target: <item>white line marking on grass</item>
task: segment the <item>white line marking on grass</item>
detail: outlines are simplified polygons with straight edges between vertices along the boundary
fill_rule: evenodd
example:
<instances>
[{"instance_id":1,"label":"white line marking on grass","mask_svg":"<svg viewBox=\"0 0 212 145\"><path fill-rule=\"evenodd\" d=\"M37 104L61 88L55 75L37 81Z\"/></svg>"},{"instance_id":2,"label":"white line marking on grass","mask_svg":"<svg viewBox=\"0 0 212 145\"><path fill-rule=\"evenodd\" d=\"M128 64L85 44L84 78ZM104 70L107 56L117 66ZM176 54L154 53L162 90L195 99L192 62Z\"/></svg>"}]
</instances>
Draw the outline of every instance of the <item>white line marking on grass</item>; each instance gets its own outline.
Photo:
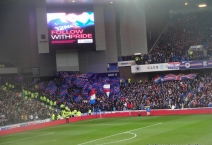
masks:
<instances>
[{"instance_id":1,"label":"white line marking on grass","mask_svg":"<svg viewBox=\"0 0 212 145\"><path fill-rule=\"evenodd\" d=\"M151 123L144 123L140 122L142 123L99 123L95 124L97 123L93 124L88 124L90 125L86 124L85 123L85 127L89 127L98 126L117 126L129 124L141 124L139 125L144 124L153 124ZM72 126L84 126L84 124L69 124Z\"/></svg>"},{"instance_id":2,"label":"white line marking on grass","mask_svg":"<svg viewBox=\"0 0 212 145\"><path fill-rule=\"evenodd\" d=\"M97 139L86 142L79 144L78 145L88 144L89 143L97 141L103 139L115 136L122 134L127 133L138 130L150 127L155 126L163 123L161 122L159 123L158 123L151 125L139 128L131 130L124 132L123 132L116 134L104 137Z\"/></svg>"},{"instance_id":3,"label":"white line marking on grass","mask_svg":"<svg viewBox=\"0 0 212 145\"><path fill-rule=\"evenodd\" d=\"M128 131L125 132L129 132L136 131L137 130L146 128L158 125L162 124L162 122L158 123L151 125L139 128Z\"/></svg>"},{"instance_id":4,"label":"white line marking on grass","mask_svg":"<svg viewBox=\"0 0 212 145\"><path fill-rule=\"evenodd\" d=\"M13 134L6 135L2 136L0 136L0 139L7 137L14 136L14 135L27 134L25 133L35 135L39 134L34 131L39 131L37 130L28 130L30 131L21 132ZM42 132L45 133L49 133L47 132Z\"/></svg>"},{"instance_id":5,"label":"white line marking on grass","mask_svg":"<svg viewBox=\"0 0 212 145\"><path fill-rule=\"evenodd\" d=\"M94 119L88 120L84 120L77 122L72 122L75 123L88 122L96 120L104 119L102 118L96 118Z\"/></svg>"},{"instance_id":6,"label":"white line marking on grass","mask_svg":"<svg viewBox=\"0 0 212 145\"><path fill-rule=\"evenodd\" d=\"M97 124L84 124L86 125L82 124L69 124L72 126L83 126L87 127L100 126L108 126L106 125L111 126L116 126L130 124L128 123L120 123L122 124L116 123L110 123L112 124L108 123L99 123Z\"/></svg>"},{"instance_id":7,"label":"white line marking on grass","mask_svg":"<svg viewBox=\"0 0 212 145\"><path fill-rule=\"evenodd\" d=\"M8 137L16 135L28 133L27 134L29 133L32 134L32 132L36 132L42 130L48 129L51 128L55 128L59 127L64 126L75 124L87 122L92 121L98 120L100 118L94 118L96 119L87 120L83 120L78 122L74 122L69 124L63 124L55 126L53 126L45 128L41 128L34 130L28 130L24 132L14 133L16 134L11 134L0 137L0 139L6 137Z\"/></svg>"},{"instance_id":8,"label":"white line marking on grass","mask_svg":"<svg viewBox=\"0 0 212 145\"><path fill-rule=\"evenodd\" d=\"M96 144L99 145L103 145L116 143L125 141L130 140L136 137L137 135L137 134L129 132L125 132L122 134L126 133L124 134L130 134L135 135L133 137L126 139L112 142L105 143L101 144Z\"/></svg>"},{"instance_id":9,"label":"white line marking on grass","mask_svg":"<svg viewBox=\"0 0 212 145\"><path fill-rule=\"evenodd\" d=\"M55 132L51 132L49 133L43 134L35 136L24 138L16 140L6 142L2 143L0 143L0 145L9 143L18 141L32 138L42 136L53 134Z\"/></svg>"},{"instance_id":10,"label":"white line marking on grass","mask_svg":"<svg viewBox=\"0 0 212 145\"><path fill-rule=\"evenodd\" d=\"M153 124L151 123L99 123L97 124L92 124L95 125L118 125L116 126L120 125L133 124Z\"/></svg>"}]
</instances>

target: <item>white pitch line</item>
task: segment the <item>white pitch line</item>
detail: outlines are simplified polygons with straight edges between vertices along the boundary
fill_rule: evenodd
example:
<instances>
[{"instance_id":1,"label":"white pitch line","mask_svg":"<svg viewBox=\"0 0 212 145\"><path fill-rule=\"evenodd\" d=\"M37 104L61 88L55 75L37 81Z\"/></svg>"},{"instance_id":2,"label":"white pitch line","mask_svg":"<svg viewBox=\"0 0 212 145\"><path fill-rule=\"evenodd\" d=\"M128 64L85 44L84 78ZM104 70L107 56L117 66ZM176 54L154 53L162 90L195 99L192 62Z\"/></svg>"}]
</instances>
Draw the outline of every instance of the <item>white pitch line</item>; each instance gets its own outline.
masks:
<instances>
[{"instance_id":1,"label":"white pitch line","mask_svg":"<svg viewBox=\"0 0 212 145\"><path fill-rule=\"evenodd\" d=\"M96 120L102 119L104 118L94 118L96 119L84 120L77 122L72 122L75 123L82 123L80 122L84 123L82 122L88 122Z\"/></svg>"},{"instance_id":2,"label":"white pitch line","mask_svg":"<svg viewBox=\"0 0 212 145\"><path fill-rule=\"evenodd\" d=\"M0 136L0 139L7 137L18 135L23 134L27 134L25 133L35 135L39 134L34 131L39 131L37 130L28 130L30 131L21 132L13 134L6 135L4 136ZM47 132L42 132L45 133L49 133Z\"/></svg>"},{"instance_id":3,"label":"white pitch line","mask_svg":"<svg viewBox=\"0 0 212 145\"><path fill-rule=\"evenodd\" d=\"M94 118L96 119L87 120L83 120L78 122L74 122L69 124L65 124L54 126L49 127L45 128L40 128L36 130L31 130L23 132L15 133L16 134L11 134L0 137L0 139L3 138L17 135L22 134L26 134L24 133L30 134L28 133L32 134L30 133L35 132L42 130L48 129L51 128L55 128L68 125L72 125L80 123L88 122L98 120L101 118Z\"/></svg>"},{"instance_id":4,"label":"white pitch line","mask_svg":"<svg viewBox=\"0 0 212 145\"><path fill-rule=\"evenodd\" d=\"M77 145L81 145L93 142L103 139L115 136L126 133L134 131L141 129L142 129L154 126L161 124L163 123L161 122L156 124L155 124L143 127L131 130L124 132L123 132L116 134L104 137L97 139L86 142L79 144Z\"/></svg>"},{"instance_id":5,"label":"white pitch line","mask_svg":"<svg viewBox=\"0 0 212 145\"><path fill-rule=\"evenodd\" d=\"M103 145L116 143L125 141L130 140L136 137L137 135L137 134L129 132L125 132L122 134L126 133L124 134L133 134L134 136L130 138L122 140L111 142L100 144L96 144L99 145Z\"/></svg>"},{"instance_id":6,"label":"white pitch line","mask_svg":"<svg viewBox=\"0 0 212 145\"><path fill-rule=\"evenodd\" d=\"M135 131L141 129L147 128L153 126L155 126L163 123L162 122L158 123L151 125L139 128L128 131L125 132L130 132Z\"/></svg>"},{"instance_id":7,"label":"white pitch line","mask_svg":"<svg viewBox=\"0 0 212 145\"><path fill-rule=\"evenodd\" d=\"M144 124L153 124L151 123L100 123L96 124L88 124L90 125L86 124L85 127L99 126L108 126L106 125L111 126L109 125L113 126L116 126L130 124L141 124L139 125ZM82 124L83 125L75 124L69 124L72 126L85 126Z\"/></svg>"},{"instance_id":8,"label":"white pitch line","mask_svg":"<svg viewBox=\"0 0 212 145\"><path fill-rule=\"evenodd\" d=\"M135 123L117 123L111 122L113 123L101 123L93 124L89 124L90 125L94 126L98 125L102 126L100 125L104 126L102 125L118 125L116 126L120 125L133 124L140 124L140 125L143 124L153 124L151 123L144 123L140 122L140 123L139 122ZM74 124L70 124L70 125L75 126L80 126L77 124L78 122ZM82 123L81 127L83 125ZM87 124L85 126L89 125ZM89 121L91 121L90 119ZM79 121L79 123L80 123L80 122Z\"/></svg>"},{"instance_id":9,"label":"white pitch line","mask_svg":"<svg viewBox=\"0 0 212 145\"><path fill-rule=\"evenodd\" d=\"M48 133L35 136L24 138L20 139L7 142L1 143L0 144L0 145L9 143L18 141L27 139L41 136L49 135L54 133L55 132L52 132Z\"/></svg>"}]
</instances>

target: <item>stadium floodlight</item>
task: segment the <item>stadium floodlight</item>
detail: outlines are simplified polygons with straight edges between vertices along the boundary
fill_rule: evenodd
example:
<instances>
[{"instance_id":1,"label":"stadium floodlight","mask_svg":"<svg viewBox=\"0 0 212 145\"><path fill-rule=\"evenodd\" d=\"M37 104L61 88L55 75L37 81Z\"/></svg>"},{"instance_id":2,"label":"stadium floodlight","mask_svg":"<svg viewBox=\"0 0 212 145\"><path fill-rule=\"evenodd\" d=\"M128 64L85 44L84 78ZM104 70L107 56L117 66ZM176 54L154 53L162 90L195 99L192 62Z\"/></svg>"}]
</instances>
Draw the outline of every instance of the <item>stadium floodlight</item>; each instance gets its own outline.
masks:
<instances>
[{"instance_id":1,"label":"stadium floodlight","mask_svg":"<svg viewBox=\"0 0 212 145\"><path fill-rule=\"evenodd\" d=\"M141 53L134 53L134 55L141 55Z\"/></svg>"},{"instance_id":2,"label":"stadium floodlight","mask_svg":"<svg viewBox=\"0 0 212 145\"><path fill-rule=\"evenodd\" d=\"M208 6L205 4L199 4L198 7L202 8Z\"/></svg>"}]
</instances>

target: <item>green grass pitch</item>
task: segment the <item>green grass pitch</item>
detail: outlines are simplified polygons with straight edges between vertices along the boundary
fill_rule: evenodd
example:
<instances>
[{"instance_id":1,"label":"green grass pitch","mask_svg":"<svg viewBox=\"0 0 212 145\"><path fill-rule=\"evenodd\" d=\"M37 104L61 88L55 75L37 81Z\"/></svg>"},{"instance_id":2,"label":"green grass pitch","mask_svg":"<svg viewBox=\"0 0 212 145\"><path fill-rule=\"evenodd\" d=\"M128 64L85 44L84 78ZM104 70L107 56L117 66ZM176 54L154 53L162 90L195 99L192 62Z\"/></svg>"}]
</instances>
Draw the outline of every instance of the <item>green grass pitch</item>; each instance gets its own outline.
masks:
<instances>
[{"instance_id":1,"label":"green grass pitch","mask_svg":"<svg viewBox=\"0 0 212 145\"><path fill-rule=\"evenodd\" d=\"M0 145L212 145L212 115L180 115L178 116L155 116L143 117L145 116L137 117L116 118L104 119L95 119L73 123L47 128L4 136L0 137Z\"/></svg>"}]
</instances>

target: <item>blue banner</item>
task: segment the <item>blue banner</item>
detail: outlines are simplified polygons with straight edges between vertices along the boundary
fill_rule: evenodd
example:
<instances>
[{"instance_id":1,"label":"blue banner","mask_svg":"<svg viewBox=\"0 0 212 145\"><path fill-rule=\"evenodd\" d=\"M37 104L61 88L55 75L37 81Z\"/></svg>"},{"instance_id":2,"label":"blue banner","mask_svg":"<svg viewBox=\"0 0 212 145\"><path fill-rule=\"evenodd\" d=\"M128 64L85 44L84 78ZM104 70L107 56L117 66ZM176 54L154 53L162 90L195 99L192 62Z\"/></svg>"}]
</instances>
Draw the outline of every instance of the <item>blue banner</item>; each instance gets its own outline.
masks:
<instances>
[{"instance_id":1,"label":"blue banner","mask_svg":"<svg viewBox=\"0 0 212 145\"><path fill-rule=\"evenodd\" d=\"M28 123L23 123L19 125L20 127L27 126L28 126Z\"/></svg>"},{"instance_id":2,"label":"blue banner","mask_svg":"<svg viewBox=\"0 0 212 145\"><path fill-rule=\"evenodd\" d=\"M10 126L5 126L0 128L2 129L0 130L6 130L10 129Z\"/></svg>"},{"instance_id":3,"label":"blue banner","mask_svg":"<svg viewBox=\"0 0 212 145\"><path fill-rule=\"evenodd\" d=\"M212 68L212 60L202 60L200 61L193 61L181 62L180 66L179 67L180 70L191 69L197 69L208 68Z\"/></svg>"},{"instance_id":4,"label":"blue banner","mask_svg":"<svg viewBox=\"0 0 212 145\"><path fill-rule=\"evenodd\" d=\"M196 61L191 61L175 62L162 63L154 64L138 65L132 65L131 68L131 73L135 74L136 73L152 72L167 71L185 70L190 69L197 69L212 68L212 60L200 60Z\"/></svg>"}]
</instances>

